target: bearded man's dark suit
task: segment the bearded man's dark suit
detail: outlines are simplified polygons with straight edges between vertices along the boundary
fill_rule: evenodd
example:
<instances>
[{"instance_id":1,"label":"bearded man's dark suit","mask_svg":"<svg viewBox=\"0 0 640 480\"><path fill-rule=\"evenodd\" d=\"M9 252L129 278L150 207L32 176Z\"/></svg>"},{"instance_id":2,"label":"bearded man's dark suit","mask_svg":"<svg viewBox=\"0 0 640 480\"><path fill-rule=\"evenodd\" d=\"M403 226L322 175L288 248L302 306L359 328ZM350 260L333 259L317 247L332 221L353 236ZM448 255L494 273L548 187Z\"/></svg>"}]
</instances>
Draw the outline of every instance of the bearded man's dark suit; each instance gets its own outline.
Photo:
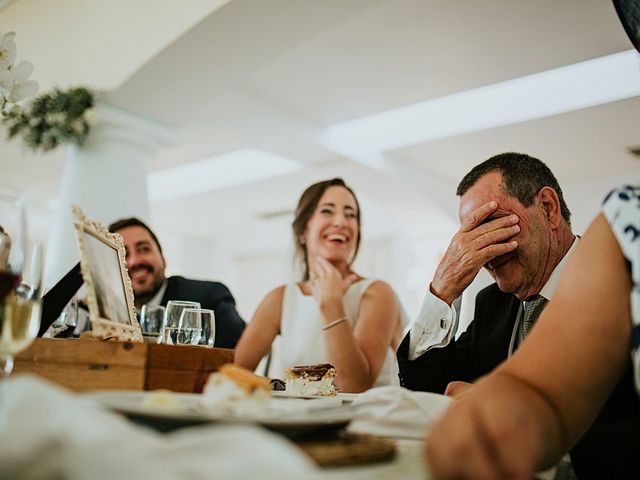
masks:
<instances>
[{"instance_id":1,"label":"bearded man's dark suit","mask_svg":"<svg viewBox=\"0 0 640 480\"><path fill-rule=\"evenodd\" d=\"M467 330L456 340L441 348L433 348L414 360L408 358L410 334L406 335L397 352L400 382L403 387L413 390L443 393L450 381L472 382L491 371L508 357L511 339L521 302L512 294L501 292L495 283L479 292L476 298L474 317ZM640 455L640 402L633 383L631 362L591 428L570 452L574 470L579 479L624 478L635 468L635 463Z\"/></svg>"},{"instance_id":2,"label":"bearded man's dark suit","mask_svg":"<svg viewBox=\"0 0 640 480\"><path fill-rule=\"evenodd\" d=\"M160 303L164 307L169 300L176 300L200 302L201 308L214 310L215 315L215 339L214 346L222 348L235 348L238 341L245 327L245 323L236 310L235 301L230 291L224 284L217 282L188 279L180 276L172 276L167 279L167 287Z\"/></svg>"}]
</instances>

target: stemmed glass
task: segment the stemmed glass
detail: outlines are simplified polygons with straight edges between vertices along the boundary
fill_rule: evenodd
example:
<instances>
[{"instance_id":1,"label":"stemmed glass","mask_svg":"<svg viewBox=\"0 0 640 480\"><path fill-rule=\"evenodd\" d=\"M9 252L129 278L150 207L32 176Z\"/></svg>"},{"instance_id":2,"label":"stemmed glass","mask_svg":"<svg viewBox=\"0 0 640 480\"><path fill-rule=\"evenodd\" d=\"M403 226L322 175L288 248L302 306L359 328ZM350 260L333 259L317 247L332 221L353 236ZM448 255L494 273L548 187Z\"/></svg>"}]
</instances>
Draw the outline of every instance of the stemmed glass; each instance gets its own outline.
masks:
<instances>
[{"instance_id":1,"label":"stemmed glass","mask_svg":"<svg viewBox=\"0 0 640 480\"><path fill-rule=\"evenodd\" d=\"M3 374L6 378L13 370L13 356L28 346L37 335L40 324L43 253L41 244L34 244L27 257L26 217L25 204L20 198L0 192L0 359Z\"/></svg>"},{"instance_id":2,"label":"stemmed glass","mask_svg":"<svg viewBox=\"0 0 640 480\"><path fill-rule=\"evenodd\" d=\"M157 343L160 339L163 328L163 324L165 313L165 307L160 305L154 306L146 304L142 306L140 313L140 322L145 342Z\"/></svg>"},{"instance_id":3,"label":"stemmed glass","mask_svg":"<svg viewBox=\"0 0 640 480\"><path fill-rule=\"evenodd\" d=\"M184 301L176 301L172 300L167 303L164 318L162 334L162 343L173 345L177 344L178 333L182 311L186 308L200 308L200 304L198 302Z\"/></svg>"}]
</instances>

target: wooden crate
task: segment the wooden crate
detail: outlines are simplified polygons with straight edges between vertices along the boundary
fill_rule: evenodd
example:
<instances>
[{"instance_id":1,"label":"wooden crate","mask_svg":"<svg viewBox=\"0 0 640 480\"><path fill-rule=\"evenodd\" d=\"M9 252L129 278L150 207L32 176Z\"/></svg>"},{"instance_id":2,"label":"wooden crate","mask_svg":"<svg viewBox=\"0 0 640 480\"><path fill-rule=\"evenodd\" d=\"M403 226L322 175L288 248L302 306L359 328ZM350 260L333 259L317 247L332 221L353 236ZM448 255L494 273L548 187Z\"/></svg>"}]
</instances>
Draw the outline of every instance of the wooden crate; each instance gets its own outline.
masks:
<instances>
[{"instance_id":1,"label":"wooden crate","mask_svg":"<svg viewBox=\"0 0 640 480\"><path fill-rule=\"evenodd\" d=\"M217 370L224 364L234 362L234 350L213 348L206 348L194 346L180 346L148 344L145 383L145 389L150 390L164 388L179 392L201 392L210 373Z\"/></svg>"},{"instance_id":2,"label":"wooden crate","mask_svg":"<svg viewBox=\"0 0 640 480\"><path fill-rule=\"evenodd\" d=\"M37 338L30 347L15 357L14 373L28 372L38 375L76 391L120 389L135 390L163 388L180 392L201 392L208 375L222 365L233 361L235 351L226 349L214 349L198 347L159 345L143 343L112 342L72 339L47 339Z\"/></svg>"}]
</instances>

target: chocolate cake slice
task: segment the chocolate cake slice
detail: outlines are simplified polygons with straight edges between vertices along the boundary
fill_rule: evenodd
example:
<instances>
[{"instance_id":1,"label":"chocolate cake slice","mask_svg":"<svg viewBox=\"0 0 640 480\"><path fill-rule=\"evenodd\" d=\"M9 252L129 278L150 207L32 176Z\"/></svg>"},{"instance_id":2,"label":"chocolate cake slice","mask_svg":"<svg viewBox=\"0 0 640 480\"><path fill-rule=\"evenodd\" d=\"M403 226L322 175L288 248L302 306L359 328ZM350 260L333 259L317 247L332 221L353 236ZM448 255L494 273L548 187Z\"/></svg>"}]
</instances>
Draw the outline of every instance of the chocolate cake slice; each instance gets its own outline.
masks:
<instances>
[{"instance_id":1,"label":"chocolate cake slice","mask_svg":"<svg viewBox=\"0 0 640 480\"><path fill-rule=\"evenodd\" d=\"M289 394L297 396L331 396L336 395L336 390L333 384L333 379L336 374L335 368L330 363L312 365L296 366L285 369L286 381L286 390Z\"/></svg>"}]
</instances>

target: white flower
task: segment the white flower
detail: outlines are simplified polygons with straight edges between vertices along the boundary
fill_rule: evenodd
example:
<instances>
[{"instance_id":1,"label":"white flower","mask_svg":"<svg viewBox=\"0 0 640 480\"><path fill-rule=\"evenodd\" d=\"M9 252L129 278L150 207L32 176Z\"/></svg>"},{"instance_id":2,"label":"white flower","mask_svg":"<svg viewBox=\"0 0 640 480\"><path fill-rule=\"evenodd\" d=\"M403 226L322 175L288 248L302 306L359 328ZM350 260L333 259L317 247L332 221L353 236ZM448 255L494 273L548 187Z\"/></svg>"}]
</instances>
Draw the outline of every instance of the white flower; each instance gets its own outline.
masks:
<instances>
[{"instance_id":1,"label":"white flower","mask_svg":"<svg viewBox=\"0 0 640 480\"><path fill-rule=\"evenodd\" d=\"M0 68L11 68L15 60L16 56L16 44L14 40L15 32L10 32L5 34L0 34Z\"/></svg>"},{"instance_id":2,"label":"white flower","mask_svg":"<svg viewBox=\"0 0 640 480\"><path fill-rule=\"evenodd\" d=\"M36 94L38 90L38 83L28 79L33 70L33 66L30 62L22 61L13 68L6 70L0 70L0 87L5 98L14 103Z\"/></svg>"},{"instance_id":3,"label":"white flower","mask_svg":"<svg viewBox=\"0 0 640 480\"><path fill-rule=\"evenodd\" d=\"M36 94L38 90L38 83L28 79L33 71L33 64L24 61L14 66L16 55L15 31L3 34L0 31L0 114L4 116L8 115L8 111L13 107L18 107L17 102Z\"/></svg>"},{"instance_id":4,"label":"white flower","mask_svg":"<svg viewBox=\"0 0 640 480\"><path fill-rule=\"evenodd\" d=\"M29 105L22 107L21 101L36 94L38 90L38 83L29 79L34 69L31 63L24 61L16 64L16 45L14 32L4 34L0 31L0 121L9 124L9 139L20 134L26 144L34 150L47 151L62 143L72 142L81 145L85 139L90 127L83 119L84 111L95 102L95 95L85 87L76 88L66 92L55 89L52 93L44 94Z\"/></svg>"},{"instance_id":5,"label":"white flower","mask_svg":"<svg viewBox=\"0 0 640 480\"><path fill-rule=\"evenodd\" d=\"M13 72L14 82L22 83L26 81L33 71L34 67L30 62L25 61L21 61L21 62L11 69L10 71Z\"/></svg>"},{"instance_id":6,"label":"white flower","mask_svg":"<svg viewBox=\"0 0 640 480\"><path fill-rule=\"evenodd\" d=\"M3 92L8 91L13 81L14 76L12 70L0 67L0 88Z\"/></svg>"}]
</instances>

